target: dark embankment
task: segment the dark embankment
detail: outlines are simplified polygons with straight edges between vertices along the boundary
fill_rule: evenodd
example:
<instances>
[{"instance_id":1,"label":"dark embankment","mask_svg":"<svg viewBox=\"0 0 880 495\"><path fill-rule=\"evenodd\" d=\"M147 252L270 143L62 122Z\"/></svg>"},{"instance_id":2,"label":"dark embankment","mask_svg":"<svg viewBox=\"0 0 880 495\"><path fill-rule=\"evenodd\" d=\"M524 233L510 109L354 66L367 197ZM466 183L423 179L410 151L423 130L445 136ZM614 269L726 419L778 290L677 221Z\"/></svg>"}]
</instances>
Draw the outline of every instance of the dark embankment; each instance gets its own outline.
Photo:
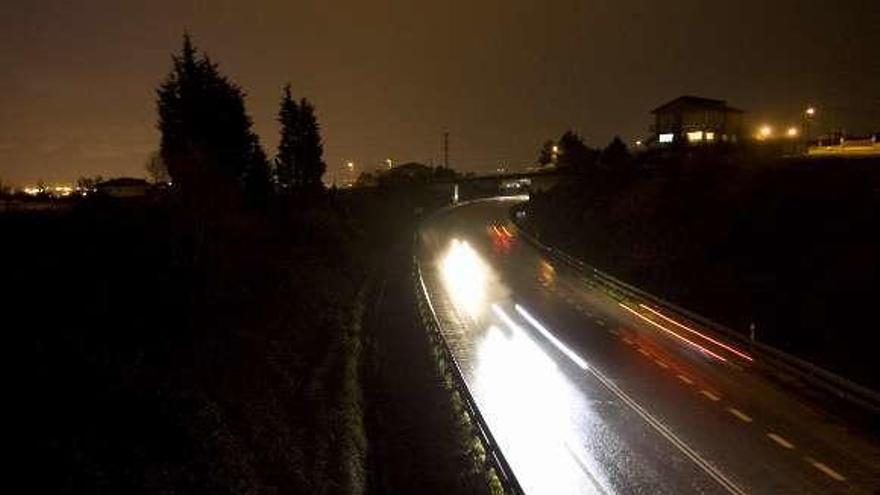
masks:
<instances>
[{"instance_id":1,"label":"dark embankment","mask_svg":"<svg viewBox=\"0 0 880 495\"><path fill-rule=\"evenodd\" d=\"M875 389L880 388L880 379L875 354L880 338L877 334L874 311L880 292L880 159L776 160L708 152L674 157L644 156L618 169L602 168L571 178L547 193L534 194L528 209L530 223L547 240L609 273L744 332L755 322L757 339L812 361Z\"/></svg>"},{"instance_id":2,"label":"dark embankment","mask_svg":"<svg viewBox=\"0 0 880 495\"><path fill-rule=\"evenodd\" d=\"M450 392L445 389L424 331L414 318L413 295L409 279L411 235L420 214L443 202L444 197L406 188L393 193L380 189L328 193L301 200L278 198L260 211L227 210L207 216L190 214L173 196L127 201L88 200L68 211L11 213L0 216L5 264L4 328L12 338L6 354L15 371L12 404L17 428L26 439L25 466L30 491L45 493L283 493L486 492L485 475L468 455L471 438L462 432Z\"/></svg>"},{"instance_id":3,"label":"dark embankment","mask_svg":"<svg viewBox=\"0 0 880 495\"><path fill-rule=\"evenodd\" d=\"M187 218L170 200L135 202L90 201L68 213L11 215L2 218L8 268L6 282L16 290L5 314L18 323L4 327L22 339L11 355L20 373L22 422L18 424L28 439L33 492L199 493L254 493L259 492L328 493L352 492L361 483L364 445L359 445L357 399L347 370L355 356L349 340L357 333L365 275L354 259L357 238L329 199L281 215L234 213L209 221Z\"/></svg>"}]
</instances>

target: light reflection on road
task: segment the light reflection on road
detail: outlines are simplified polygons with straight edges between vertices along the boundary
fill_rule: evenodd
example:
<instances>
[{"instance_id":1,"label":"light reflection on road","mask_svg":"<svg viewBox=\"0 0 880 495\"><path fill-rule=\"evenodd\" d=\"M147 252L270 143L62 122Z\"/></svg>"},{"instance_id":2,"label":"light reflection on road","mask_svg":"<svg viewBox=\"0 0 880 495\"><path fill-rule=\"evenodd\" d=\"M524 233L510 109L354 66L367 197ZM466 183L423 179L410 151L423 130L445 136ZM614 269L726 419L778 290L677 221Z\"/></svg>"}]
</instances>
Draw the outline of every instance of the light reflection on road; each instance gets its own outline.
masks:
<instances>
[{"instance_id":1,"label":"light reflection on road","mask_svg":"<svg viewBox=\"0 0 880 495\"><path fill-rule=\"evenodd\" d=\"M457 239L453 239L447 252L441 261L440 266L447 293L458 311L467 315L474 320L478 320L485 305L485 300L487 293L487 273L489 269L485 262L480 258L468 242Z\"/></svg>"},{"instance_id":2,"label":"light reflection on road","mask_svg":"<svg viewBox=\"0 0 880 495\"><path fill-rule=\"evenodd\" d=\"M476 362L471 371L470 385L485 418L526 493L571 494L612 492L599 463L586 446L582 444L585 426L601 431L602 420L590 407L582 393L554 360L534 339L543 337L535 335L522 315L512 311L514 305L504 294L508 293L499 283L491 268L465 240L453 239L438 265L443 283L450 300L458 313L469 317L479 334L470 336L476 341ZM602 440L591 444L602 445Z\"/></svg>"},{"instance_id":3,"label":"light reflection on road","mask_svg":"<svg viewBox=\"0 0 880 495\"><path fill-rule=\"evenodd\" d=\"M831 427L823 410L813 411L747 367L753 357L692 323L637 301L619 300L585 284L581 274L548 262L545 253L520 240L518 230L507 227L508 205L493 200L438 217L421 229L418 251L424 282L445 338L486 421L526 493L813 493L854 493L856 472L862 486L876 486L876 448L856 435ZM828 464L847 467L846 482L821 469ZM801 452L779 447L777 425ZM755 421L746 423L731 410L748 414Z\"/></svg>"}]
</instances>

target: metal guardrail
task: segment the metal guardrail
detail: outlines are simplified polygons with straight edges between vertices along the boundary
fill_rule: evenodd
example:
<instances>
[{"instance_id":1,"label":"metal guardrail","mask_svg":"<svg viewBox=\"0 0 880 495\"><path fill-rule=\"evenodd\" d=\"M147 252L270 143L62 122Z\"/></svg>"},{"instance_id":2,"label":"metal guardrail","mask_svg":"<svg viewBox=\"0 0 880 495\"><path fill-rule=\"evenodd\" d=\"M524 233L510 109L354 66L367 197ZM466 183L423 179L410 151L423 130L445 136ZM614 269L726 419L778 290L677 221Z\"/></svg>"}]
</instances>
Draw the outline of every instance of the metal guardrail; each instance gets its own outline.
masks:
<instances>
[{"instance_id":1,"label":"metal guardrail","mask_svg":"<svg viewBox=\"0 0 880 495\"><path fill-rule=\"evenodd\" d=\"M514 495L519 495L524 493L505 458L501 450L479 410L461 371L457 361L443 335L440 322L435 311L422 275L420 265L415 255L413 261L413 274L415 290L418 295L418 308L422 323L428 331L432 332L435 338L440 345L450 369L455 387L463 399L467 414L476 426L478 437L486 453L487 461L494 470L506 493Z\"/></svg>"},{"instance_id":2,"label":"metal guardrail","mask_svg":"<svg viewBox=\"0 0 880 495\"><path fill-rule=\"evenodd\" d=\"M880 410L880 393L802 359L763 343L751 341L742 334L727 327L647 292L599 270L578 259L539 240L516 215L517 208L511 208L511 219L523 237L548 255L576 269L599 284L633 299L640 299L678 315L738 342L747 345L763 359L815 386L833 394L838 397L876 412Z\"/></svg>"}]
</instances>

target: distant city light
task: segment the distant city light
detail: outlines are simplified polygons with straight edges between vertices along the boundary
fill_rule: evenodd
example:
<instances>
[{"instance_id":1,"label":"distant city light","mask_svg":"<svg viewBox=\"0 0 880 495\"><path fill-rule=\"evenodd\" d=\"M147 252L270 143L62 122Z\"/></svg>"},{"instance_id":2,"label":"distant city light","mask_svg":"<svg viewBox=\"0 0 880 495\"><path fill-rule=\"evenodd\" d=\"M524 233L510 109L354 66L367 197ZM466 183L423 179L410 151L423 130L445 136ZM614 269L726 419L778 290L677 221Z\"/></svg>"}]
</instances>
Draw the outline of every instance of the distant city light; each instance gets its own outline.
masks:
<instances>
[{"instance_id":1,"label":"distant city light","mask_svg":"<svg viewBox=\"0 0 880 495\"><path fill-rule=\"evenodd\" d=\"M635 146L637 146L638 147L643 145L643 141L639 139L635 141Z\"/></svg>"},{"instance_id":2,"label":"distant city light","mask_svg":"<svg viewBox=\"0 0 880 495\"><path fill-rule=\"evenodd\" d=\"M32 196L42 195L44 194L48 196L59 198L60 197L69 197L75 192L82 194L81 190L68 185L60 185L58 186L27 186L21 189L22 193Z\"/></svg>"},{"instance_id":3,"label":"distant city light","mask_svg":"<svg viewBox=\"0 0 880 495\"><path fill-rule=\"evenodd\" d=\"M664 134L659 134L658 139L659 143L672 143L674 139L674 134L672 133L662 133Z\"/></svg>"},{"instance_id":4,"label":"distant city light","mask_svg":"<svg viewBox=\"0 0 880 495\"><path fill-rule=\"evenodd\" d=\"M354 169L354 162L350 161L349 161L346 163L346 167L351 171L355 170Z\"/></svg>"},{"instance_id":5,"label":"distant city light","mask_svg":"<svg viewBox=\"0 0 880 495\"><path fill-rule=\"evenodd\" d=\"M807 116L811 117L815 115L816 111L816 109L815 108L811 106L812 107L808 107L805 112Z\"/></svg>"},{"instance_id":6,"label":"distant city light","mask_svg":"<svg viewBox=\"0 0 880 495\"><path fill-rule=\"evenodd\" d=\"M386 158L384 162L389 169L393 168L393 160L390 158Z\"/></svg>"},{"instance_id":7,"label":"distant city light","mask_svg":"<svg viewBox=\"0 0 880 495\"><path fill-rule=\"evenodd\" d=\"M693 142L698 142L703 140L703 132L701 131L692 131L687 133L687 135L688 141Z\"/></svg>"},{"instance_id":8,"label":"distant city light","mask_svg":"<svg viewBox=\"0 0 880 495\"><path fill-rule=\"evenodd\" d=\"M768 125L764 125L759 128L758 133L757 135L759 139L767 139L771 137L772 137L773 131L772 127Z\"/></svg>"},{"instance_id":9,"label":"distant city light","mask_svg":"<svg viewBox=\"0 0 880 495\"><path fill-rule=\"evenodd\" d=\"M793 137L797 137L799 133L798 129L795 127L789 127L786 132L786 136L793 138Z\"/></svg>"}]
</instances>

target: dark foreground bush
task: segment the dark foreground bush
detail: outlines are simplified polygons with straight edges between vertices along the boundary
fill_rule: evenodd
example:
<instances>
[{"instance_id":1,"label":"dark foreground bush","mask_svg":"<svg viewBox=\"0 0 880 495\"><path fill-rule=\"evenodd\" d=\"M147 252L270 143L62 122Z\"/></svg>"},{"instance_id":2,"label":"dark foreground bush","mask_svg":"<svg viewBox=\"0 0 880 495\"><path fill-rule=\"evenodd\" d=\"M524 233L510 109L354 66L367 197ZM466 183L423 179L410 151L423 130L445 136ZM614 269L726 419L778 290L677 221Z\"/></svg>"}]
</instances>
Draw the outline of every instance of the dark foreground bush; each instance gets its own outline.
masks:
<instances>
[{"instance_id":1,"label":"dark foreground bush","mask_svg":"<svg viewBox=\"0 0 880 495\"><path fill-rule=\"evenodd\" d=\"M15 400L25 414L19 425L28 440L31 492L190 493L347 493L361 490L364 443L359 411L360 391L351 371L356 368L364 276L352 256L359 239L330 203L325 201L296 213L277 216L237 214L210 221L189 219L168 203L89 203L68 214L1 217L5 255L12 262L4 280L16 293L6 302L25 318L14 330L23 340L11 360L20 371L23 395Z\"/></svg>"}]
</instances>

